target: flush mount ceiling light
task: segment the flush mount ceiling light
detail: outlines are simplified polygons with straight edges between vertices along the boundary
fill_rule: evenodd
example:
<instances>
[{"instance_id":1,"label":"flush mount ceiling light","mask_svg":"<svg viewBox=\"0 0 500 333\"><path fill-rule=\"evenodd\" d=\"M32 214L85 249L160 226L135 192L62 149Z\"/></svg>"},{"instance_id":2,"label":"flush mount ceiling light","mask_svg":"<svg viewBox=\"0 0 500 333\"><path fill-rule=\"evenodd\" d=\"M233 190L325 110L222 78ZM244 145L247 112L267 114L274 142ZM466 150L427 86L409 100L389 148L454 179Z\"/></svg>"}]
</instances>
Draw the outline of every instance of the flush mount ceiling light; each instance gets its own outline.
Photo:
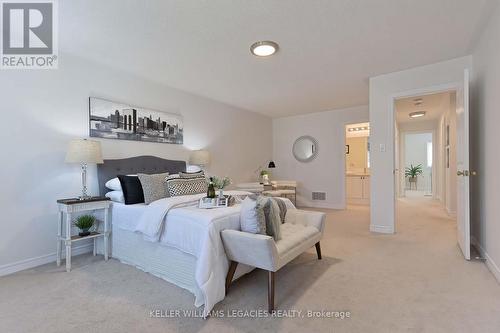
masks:
<instances>
[{"instance_id":1,"label":"flush mount ceiling light","mask_svg":"<svg viewBox=\"0 0 500 333\"><path fill-rule=\"evenodd\" d=\"M420 111L416 112L411 112L409 115L410 118L417 118L425 116L426 112L427 111Z\"/></svg>"},{"instance_id":2,"label":"flush mount ceiling light","mask_svg":"<svg viewBox=\"0 0 500 333\"><path fill-rule=\"evenodd\" d=\"M259 57L265 57L270 56L274 54L278 51L279 47L277 43L272 41L260 41L251 45L250 49L252 54Z\"/></svg>"}]
</instances>

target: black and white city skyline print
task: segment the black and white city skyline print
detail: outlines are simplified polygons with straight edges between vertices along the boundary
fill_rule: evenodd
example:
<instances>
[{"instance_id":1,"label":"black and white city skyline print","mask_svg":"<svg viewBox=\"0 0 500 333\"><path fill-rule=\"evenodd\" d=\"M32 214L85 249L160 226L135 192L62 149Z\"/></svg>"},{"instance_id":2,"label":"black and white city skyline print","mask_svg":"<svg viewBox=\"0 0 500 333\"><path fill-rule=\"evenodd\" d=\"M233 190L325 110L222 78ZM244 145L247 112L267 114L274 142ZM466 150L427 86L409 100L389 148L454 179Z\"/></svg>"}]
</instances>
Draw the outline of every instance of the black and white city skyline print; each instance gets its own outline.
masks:
<instances>
[{"instance_id":1,"label":"black and white city skyline print","mask_svg":"<svg viewBox=\"0 0 500 333\"><path fill-rule=\"evenodd\" d=\"M183 144L183 121L182 116L175 114L141 108L94 97L89 97L89 116L90 136L102 138L151 142L177 144Z\"/></svg>"}]
</instances>

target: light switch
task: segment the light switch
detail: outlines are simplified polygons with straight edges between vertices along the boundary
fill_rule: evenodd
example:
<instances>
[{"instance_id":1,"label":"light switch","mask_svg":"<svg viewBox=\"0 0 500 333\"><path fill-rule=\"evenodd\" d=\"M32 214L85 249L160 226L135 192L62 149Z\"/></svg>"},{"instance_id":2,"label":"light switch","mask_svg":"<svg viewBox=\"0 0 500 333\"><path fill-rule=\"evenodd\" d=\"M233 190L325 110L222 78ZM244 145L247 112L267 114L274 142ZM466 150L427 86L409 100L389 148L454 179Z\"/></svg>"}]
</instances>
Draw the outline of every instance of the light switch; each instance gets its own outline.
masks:
<instances>
[{"instance_id":1,"label":"light switch","mask_svg":"<svg viewBox=\"0 0 500 333\"><path fill-rule=\"evenodd\" d=\"M380 144L380 152L386 152L386 145L384 144Z\"/></svg>"}]
</instances>

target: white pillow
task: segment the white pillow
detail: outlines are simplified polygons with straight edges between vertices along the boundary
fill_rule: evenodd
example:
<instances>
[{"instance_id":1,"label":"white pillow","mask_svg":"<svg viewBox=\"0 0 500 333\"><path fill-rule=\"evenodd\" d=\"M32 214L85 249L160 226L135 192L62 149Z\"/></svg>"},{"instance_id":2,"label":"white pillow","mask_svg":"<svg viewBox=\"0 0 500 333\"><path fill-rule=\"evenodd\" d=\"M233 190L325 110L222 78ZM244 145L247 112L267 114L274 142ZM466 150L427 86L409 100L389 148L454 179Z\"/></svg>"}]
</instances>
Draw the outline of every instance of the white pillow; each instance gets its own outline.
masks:
<instances>
[{"instance_id":1,"label":"white pillow","mask_svg":"<svg viewBox=\"0 0 500 333\"><path fill-rule=\"evenodd\" d=\"M122 191L121 183L117 177L114 178L110 180L105 183L105 187L111 190L116 191Z\"/></svg>"},{"instance_id":2,"label":"white pillow","mask_svg":"<svg viewBox=\"0 0 500 333\"><path fill-rule=\"evenodd\" d=\"M118 191L114 190L116 191L111 191L106 193L105 196L109 198L114 202L125 203L125 201L123 191Z\"/></svg>"},{"instance_id":3,"label":"white pillow","mask_svg":"<svg viewBox=\"0 0 500 333\"><path fill-rule=\"evenodd\" d=\"M105 187L113 191L122 191L121 183L117 177L114 178L110 180L105 183ZM130 174L127 176L137 176L137 174Z\"/></svg>"},{"instance_id":4,"label":"white pillow","mask_svg":"<svg viewBox=\"0 0 500 333\"><path fill-rule=\"evenodd\" d=\"M259 212L257 208L257 202L248 197L246 197L241 204L240 219L241 231L246 232L257 234L257 233L261 234L265 234L265 225L263 226L261 225L259 216Z\"/></svg>"}]
</instances>

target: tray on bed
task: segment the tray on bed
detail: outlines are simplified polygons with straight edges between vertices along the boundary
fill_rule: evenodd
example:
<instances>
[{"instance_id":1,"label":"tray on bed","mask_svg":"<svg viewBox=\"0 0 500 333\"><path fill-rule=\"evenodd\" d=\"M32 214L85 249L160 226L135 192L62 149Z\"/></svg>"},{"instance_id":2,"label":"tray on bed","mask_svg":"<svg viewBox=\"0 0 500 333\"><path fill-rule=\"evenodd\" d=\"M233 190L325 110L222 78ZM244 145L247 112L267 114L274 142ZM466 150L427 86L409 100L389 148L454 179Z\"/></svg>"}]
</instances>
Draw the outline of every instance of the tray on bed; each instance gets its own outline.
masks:
<instances>
[{"instance_id":1,"label":"tray on bed","mask_svg":"<svg viewBox=\"0 0 500 333\"><path fill-rule=\"evenodd\" d=\"M229 207L234 204L235 198L229 195L224 195L223 197L219 197L211 198L205 197L200 199L198 207L202 209L207 209L218 208Z\"/></svg>"}]
</instances>

